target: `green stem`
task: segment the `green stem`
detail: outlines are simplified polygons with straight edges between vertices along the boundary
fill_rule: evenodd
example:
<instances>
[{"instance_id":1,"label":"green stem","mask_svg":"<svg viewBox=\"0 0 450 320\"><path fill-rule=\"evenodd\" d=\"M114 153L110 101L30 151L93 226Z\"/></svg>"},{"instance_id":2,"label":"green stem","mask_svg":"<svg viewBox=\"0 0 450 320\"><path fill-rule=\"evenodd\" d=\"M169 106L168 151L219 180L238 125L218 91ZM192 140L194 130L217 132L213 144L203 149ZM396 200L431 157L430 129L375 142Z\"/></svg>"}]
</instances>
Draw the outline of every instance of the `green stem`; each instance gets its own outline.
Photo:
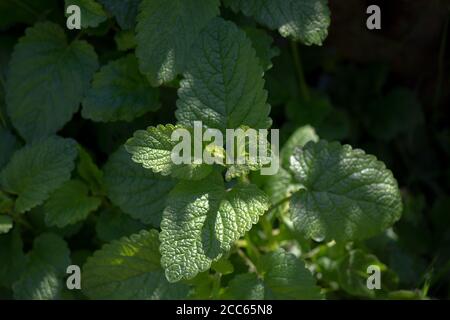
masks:
<instances>
[{"instance_id":1,"label":"green stem","mask_svg":"<svg viewBox=\"0 0 450 320\"><path fill-rule=\"evenodd\" d=\"M273 205L271 206L267 212L270 212L274 210L285 203L289 201L290 201L290 200L292 196L291 195L279 201Z\"/></svg>"},{"instance_id":2,"label":"green stem","mask_svg":"<svg viewBox=\"0 0 450 320\"><path fill-rule=\"evenodd\" d=\"M249 268L249 272L256 272L257 270L256 266L255 265L250 258L246 256L242 249L238 248L237 251L238 254L244 261L248 266Z\"/></svg>"},{"instance_id":3,"label":"green stem","mask_svg":"<svg viewBox=\"0 0 450 320\"><path fill-rule=\"evenodd\" d=\"M310 98L310 93L309 88L306 82L303 67L302 65L300 56L298 46L296 42L291 41L291 48L295 66L297 73L301 95L307 100L311 99Z\"/></svg>"}]
</instances>

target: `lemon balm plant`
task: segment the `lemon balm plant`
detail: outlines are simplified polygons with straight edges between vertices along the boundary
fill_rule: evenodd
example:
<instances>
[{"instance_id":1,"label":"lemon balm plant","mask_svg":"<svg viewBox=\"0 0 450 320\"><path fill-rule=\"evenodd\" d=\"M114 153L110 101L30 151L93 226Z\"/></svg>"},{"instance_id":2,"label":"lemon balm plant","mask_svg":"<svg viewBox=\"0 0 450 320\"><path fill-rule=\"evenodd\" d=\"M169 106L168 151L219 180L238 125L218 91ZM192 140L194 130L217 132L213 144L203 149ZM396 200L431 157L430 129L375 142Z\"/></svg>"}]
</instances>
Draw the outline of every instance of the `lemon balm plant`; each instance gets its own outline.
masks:
<instances>
[{"instance_id":1,"label":"lemon balm plant","mask_svg":"<svg viewBox=\"0 0 450 320\"><path fill-rule=\"evenodd\" d=\"M288 118L305 114L305 121L320 116L324 101L305 84L298 52L298 45L320 46L326 38L330 24L330 11L326 0L79 0L67 0L62 4L56 1L22 1L27 9L23 12L12 4L0 4L17 15L2 17L1 28L15 34L19 25L28 25L22 35L8 46L2 37L0 102L0 297L27 299L321 299L336 291L355 297L380 297L395 289L395 274L362 244L365 240L384 233L401 217L403 206L397 181L383 162L362 150L340 142L328 141L313 127L315 122L289 129L279 154L280 168L271 176L260 174L261 166L247 163L233 164L173 163L171 154L176 143L170 138L176 129L192 130L194 122L202 122L204 130L217 129L225 135L227 129L268 129L275 126L272 115L279 117L279 110L272 110L270 104L279 94L279 86L294 86L297 98L318 105L312 112L287 108ZM299 77L292 80L287 73L283 83L265 82L267 73L273 68L273 58L286 50L295 57L290 63ZM367 289L364 275L369 264L379 266L387 285L378 292ZM82 31L70 31L65 28L63 9L70 5L80 6ZM81 291L66 288L67 266L81 265ZM275 36L280 49L272 43Z\"/></svg>"}]
</instances>

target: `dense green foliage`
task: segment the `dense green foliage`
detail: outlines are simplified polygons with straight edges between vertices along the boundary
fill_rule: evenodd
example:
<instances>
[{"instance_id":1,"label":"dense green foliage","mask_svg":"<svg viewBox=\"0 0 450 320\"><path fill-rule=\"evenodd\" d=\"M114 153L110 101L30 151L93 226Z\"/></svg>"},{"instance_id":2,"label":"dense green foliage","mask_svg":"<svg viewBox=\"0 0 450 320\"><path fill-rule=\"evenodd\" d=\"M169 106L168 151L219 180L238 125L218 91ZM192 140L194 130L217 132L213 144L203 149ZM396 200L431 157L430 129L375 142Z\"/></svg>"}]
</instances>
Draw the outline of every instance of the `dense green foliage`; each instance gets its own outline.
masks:
<instances>
[{"instance_id":1,"label":"dense green foliage","mask_svg":"<svg viewBox=\"0 0 450 320\"><path fill-rule=\"evenodd\" d=\"M441 100L438 94L430 117L417 92L394 81L384 64L359 65L342 58L325 44L334 22L327 0L38 0L2 1L0 5L0 299L343 299L354 298L399 299L446 298L450 297L450 264L449 131L439 120ZM262 163L224 164L175 164L170 156L175 144L170 135L179 127L193 133L195 121L202 121L203 129L214 128L225 134L227 129L281 129L280 168L275 175L261 175ZM81 30L67 30L65 8L71 4L81 7ZM67 266L81 266L81 291L66 288ZM370 264L381 269L381 290L370 290L366 285ZM213 151L223 156L224 149L218 147Z\"/></svg>"}]
</instances>

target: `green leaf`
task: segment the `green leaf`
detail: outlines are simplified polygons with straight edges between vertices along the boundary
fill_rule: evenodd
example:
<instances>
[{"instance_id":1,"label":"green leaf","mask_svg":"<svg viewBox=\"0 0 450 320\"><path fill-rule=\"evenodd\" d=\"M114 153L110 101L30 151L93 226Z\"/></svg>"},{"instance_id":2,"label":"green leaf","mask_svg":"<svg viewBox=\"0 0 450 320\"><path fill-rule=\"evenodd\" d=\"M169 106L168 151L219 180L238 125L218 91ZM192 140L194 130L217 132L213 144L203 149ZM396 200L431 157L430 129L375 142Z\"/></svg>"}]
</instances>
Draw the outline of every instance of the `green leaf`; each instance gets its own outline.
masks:
<instances>
[{"instance_id":1,"label":"green leaf","mask_svg":"<svg viewBox=\"0 0 450 320\"><path fill-rule=\"evenodd\" d=\"M119 51L126 51L134 49L137 45L135 35L133 31L121 31L115 34L114 38L115 42Z\"/></svg>"},{"instance_id":2,"label":"green leaf","mask_svg":"<svg viewBox=\"0 0 450 320\"><path fill-rule=\"evenodd\" d=\"M352 250L339 261L337 270L338 272L338 279L340 287L351 295L364 297L375 298L375 290L372 290L367 287L367 279L372 274L367 272L368 267L372 265L378 267L381 271L386 269L386 266L381 263L377 258L377 257L371 254L367 254L361 250ZM383 274L381 274L381 279L383 279Z\"/></svg>"},{"instance_id":3,"label":"green leaf","mask_svg":"<svg viewBox=\"0 0 450 320\"><path fill-rule=\"evenodd\" d=\"M52 266L40 264L30 265L25 271L20 280L13 285L14 297L17 300L56 300L60 299L60 294L62 290L62 284L57 274Z\"/></svg>"},{"instance_id":4,"label":"green leaf","mask_svg":"<svg viewBox=\"0 0 450 320\"><path fill-rule=\"evenodd\" d=\"M163 209L164 209L167 195L174 186L175 181L167 177L162 176L151 171L132 161L130 156L122 146L119 150L112 154L104 168L105 177L105 183L108 195L112 202L132 217L140 220L144 223L159 226Z\"/></svg>"},{"instance_id":5,"label":"green leaf","mask_svg":"<svg viewBox=\"0 0 450 320\"><path fill-rule=\"evenodd\" d=\"M264 276L264 281L266 286L265 299L321 299L320 289L316 286L314 278L310 272L305 266L303 261L291 254L281 249L262 257L262 268Z\"/></svg>"},{"instance_id":6,"label":"green leaf","mask_svg":"<svg viewBox=\"0 0 450 320\"><path fill-rule=\"evenodd\" d=\"M99 239L105 242L109 242L138 232L141 230L145 229L145 225L138 221L131 218L116 208L109 208L102 211L100 214L96 224L96 232Z\"/></svg>"},{"instance_id":7,"label":"green leaf","mask_svg":"<svg viewBox=\"0 0 450 320\"><path fill-rule=\"evenodd\" d=\"M88 88L92 76L98 65L97 57L93 48L85 41L76 40L69 44L62 28L54 23L44 22L27 29L25 36L20 39L14 50L10 64L10 70L6 86L6 94L7 109L13 125L27 141L55 133L67 123L78 109L81 101Z\"/></svg>"},{"instance_id":8,"label":"green leaf","mask_svg":"<svg viewBox=\"0 0 450 320\"><path fill-rule=\"evenodd\" d=\"M103 22L107 20L107 16L105 12L100 4L93 0L65 0L65 8L71 5L76 5L80 8L81 16L81 24L82 28L94 27L92 28L99 26ZM66 12L66 17L68 16Z\"/></svg>"},{"instance_id":9,"label":"green leaf","mask_svg":"<svg viewBox=\"0 0 450 320\"><path fill-rule=\"evenodd\" d=\"M387 228L400 218L402 210L402 202L397 183L390 170L374 156L365 154L363 150L353 149L348 145L343 146L337 142L331 143L323 141L316 143L310 142L302 149L297 149L291 158L291 169L295 179L304 186L293 197L291 201L292 218L295 229L318 241L328 241L334 239L338 241L342 241L367 238L376 234Z\"/></svg>"},{"instance_id":10,"label":"green leaf","mask_svg":"<svg viewBox=\"0 0 450 320\"><path fill-rule=\"evenodd\" d=\"M65 238L69 238L76 235L82 229L83 223L81 222L69 225L62 228L54 227L50 227L46 224L45 220L46 218L46 214L44 210L44 205L32 209L31 211L27 212L26 217L32 226L33 231L37 234L48 232L59 236Z\"/></svg>"},{"instance_id":11,"label":"green leaf","mask_svg":"<svg viewBox=\"0 0 450 320\"><path fill-rule=\"evenodd\" d=\"M310 126L303 126L294 131L285 143L280 152L281 167L275 175L270 175L265 178L264 190L270 198L272 204L276 206L275 212L282 213L286 212L289 208L289 203L280 204L280 202L288 198L300 188L299 184L295 182L291 172L289 172L290 158L296 148L303 147L310 141L317 142L319 138L314 129Z\"/></svg>"},{"instance_id":12,"label":"green leaf","mask_svg":"<svg viewBox=\"0 0 450 320\"><path fill-rule=\"evenodd\" d=\"M194 121L202 121L204 126L222 130L238 128L243 125L256 129L267 128L271 125L271 120L268 116L271 108L267 103L267 93L264 89L263 70L250 41L243 31L239 30L233 23L218 18L211 21L201 34L192 47L192 53L190 62L186 69L178 91L179 99L177 103L176 116L180 123L191 127Z\"/></svg>"},{"instance_id":13,"label":"green leaf","mask_svg":"<svg viewBox=\"0 0 450 320\"><path fill-rule=\"evenodd\" d=\"M88 195L89 190L87 186L82 182L78 180L69 180L62 185L62 187L53 192L44 206L44 210L46 214L45 221L48 226L56 226L60 228L85 220L89 214L97 209L101 203L101 199L96 197L92 197Z\"/></svg>"},{"instance_id":14,"label":"green leaf","mask_svg":"<svg viewBox=\"0 0 450 320\"><path fill-rule=\"evenodd\" d=\"M280 153L281 161L282 166L288 169L290 164L290 158L296 148L300 147L304 147L309 141L318 142L319 138L315 131L313 127L307 125L297 129L289 138L285 143Z\"/></svg>"},{"instance_id":15,"label":"green leaf","mask_svg":"<svg viewBox=\"0 0 450 320\"><path fill-rule=\"evenodd\" d=\"M42 203L48 198L50 194L61 186L66 181L70 179L70 174L74 167L74 162L77 155L76 145L75 141L54 136L43 140L36 141L31 144L27 145L15 153L9 163L0 174L0 185L8 192L18 195L15 205L15 210L21 213L25 212Z\"/></svg>"},{"instance_id":16,"label":"green leaf","mask_svg":"<svg viewBox=\"0 0 450 320\"><path fill-rule=\"evenodd\" d=\"M252 45L256 52L256 55L260 61L262 68L266 71L272 68L272 58L279 55L280 51L277 47L272 47L273 41L272 37L265 32L264 30L253 27L245 27L244 30L247 36L251 41Z\"/></svg>"},{"instance_id":17,"label":"green leaf","mask_svg":"<svg viewBox=\"0 0 450 320\"><path fill-rule=\"evenodd\" d=\"M261 266L261 276L259 277L255 274L245 274L236 276L229 284L226 292L225 297L235 299L280 299L284 300L301 299L322 299L320 289L316 284L313 276L301 260L293 255L286 252L281 248L278 251L267 254L262 257Z\"/></svg>"},{"instance_id":18,"label":"green leaf","mask_svg":"<svg viewBox=\"0 0 450 320\"><path fill-rule=\"evenodd\" d=\"M16 226L12 231L7 234L0 234L0 286L10 287L14 282L18 280L21 274L25 268L27 260L25 255L23 252L23 243L21 238L20 231Z\"/></svg>"},{"instance_id":19,"label":"green leaf","mask_svg":"<svg viewBox=\"0 0 450 320\"><path fill-rule=\"evenodd\" d=\"M129 0L125 1L121 0L99 0L108 11L115 16L118 23L121 28L126 30L130 29L134 29L136 23L136 19L138 12L138 8L141 0Z\"/></svg>"},{"instance_id":20,"label":"green leaf","mask_svg":"<svg viewBox=\"0 0 450 320\"><path fill-rule=\"evenodd\" d=\"M391 300L424 300L424 296L422 292L418 290L399 290L397 291L392 291L388 293L388 299Z\"/></svg>"},{"instance_id":21,"label":"green leaf","mask_svg":"<svg viewBox=\"0 0 450 320\"><path fill-rule=\"evenodd\" d=\"M278 29L279 33L284 37L288 37L294 40L302 42L307 45L313 45L311 44L321 45L327 36L330 23L330 12L327 5L327 0L224 0L224 3L235 11L241 11L247 16L251 16L261 24L273 29Z\"/></svg>"},{"instance_id":22,"label":"green leaf","mask_svg":"<svg viewBox=\"0 0 450 320\"><path fill-rule=\"evenodd\" d=\"M136 54L139 60L142 73L146 75L152 84L152 85L157 86L172 80L183 71L188 62L192 45L199 32L205 27L209 20L216 16L219 12L220 0L143 0L140 6L140 12L138 16L138 23L136 28L137 34L137 47Z\"/></svg>"},{"instance_id":23,"label":"green leaf","mask_svg":"<svg viewBox=\"0 0 450 320\"><path fill-rule=\"evenodd\" d=\"M29 255L28 263L24 272L18 281L13 284L14 295L15 299L35 300L44 300L59 299L62 288L62 280L65 274L67 268L71 263L70 256L70 252L65 241L56 235L49 233L45 233L36 238L34 241L33 249Z\"/></svg>"},{"instance_id":24,"label":"green leaf","mask_svg":"<svg viewBox=\"0 0 450 320\"><path fill-rule=\"evenodd\" d=\"M181 299L186 297L189 287L182 284L169 284L164 277L164 273L160 265L160 261L158 233L155 229L150 231L142 231L127 238L126 237L106 245L100 250L95 253L93 257L89 258L83 269L83 291L89 298L95 299Z\"/></svg>"},{"instance_id":25,"label":"green leaf","mask_svg":"<svg viewBox=\"0 0 450 320\"><path fill-rule=\"evenodd\" d=\"M82 116L87 119L95 121L130 121L150 111L154 111L159 108L158 95L157 89L151 87L144 76L140 74L136 57L132 54L111 62L102 67L98 73L94 75L93 83L83 103Z\"/></svg>"},{"instance_id":26,"label":"green leaf","mask_svg":"<svg viewBox=\"0 0 450 320\"><path fill-rule=\"evenodd\" d=\"M21 147L20 143L16 137L11 133L8 130L0 128L0 170L6 165L15 151Z\"/></svg>"},{"instance_id":27,"label":"green leaf","mask_svg":"<svg viewBox=\"0 0 450 320\"><path fill-rule=\"evenodd\" d=\"M226 258L221 258L221 259L212 263L211 268L212 269L217 272L222 274L223 275L232 274L234 271L234 267L232 263Z\"/></svg>"},{"instance_id":28,"label":"green leaf","mask_svg":"<svg viewBox=\"0 0 450 320\"><path fill-rule=\"evenodd\" d=\"M259 132L245 126L243 126L234 131L234 137L232 137L234 152L234 159L233 163L225 163L227 170L225 174L225 180L230 181L235 178L247 175L252 171L258 171L275 161L278 161L277 156L272 154L272 149L270 144L267 140L267 135L265 136ZM226 144L227 142L226 150L222 148L218 147L216 151L220 158L226 158L229 147L230 139L227 131L226 136ZM263 147L262 141L266 142L266 154L264 155L259 153ZM252 154L252 147L256 147L252 143L256 143L257 148L253 151L257 154ZM244 141L239 141L240 139L236 136L242 136ZM238 163L238 158L241 157L242 163Z\"/></svg>"},{"instance_id":29,"label":"green leaf","mask_svg":"<svg viewBox=\"0 0 450 320\"><path fill-rule=\"evenodd\" d=\"M280 168L275 175L268 176L265 184L264 191L268 194L273 205L279 204L282 201L297 191L300 187L298 183L295 183L294 179L291 173L283 168ZM284 206L279 209L284 209L281 211L286 211ZM288 203L285 204L288 206Z\"/></svg>"},{"instance_id":30,"label":"green leaf","mask_svg":"<svg viewBox=\"0 0 450 320\"><path fill-rule=\"evenodd\" d=\"M225 293L224 296L225 299L248 300L264 300L265 288L264 283L262 279L259 279L255 273L249 273L247 274L240 274L236 276L230 281Z\"/></svg>"},{"instance_id":31,"label":"green leaf","mask_svg":"<svg viewBox=\"0 0 450 320\"><path fill-rule=\"evenodd\" d=\"M77 171L78 175L87 183L91 191L96 195L103 194L103 173L98 167L95 163L91 156L82 146L78 145L78 152L79 158L78 156Z\"/></svg>"},{"instance_id":32,"label":"green leaf","mask_svg":"<svg viewBox=\"0 0 450 320\"><path fill-rule=\"evenodd\" d=\"M178 140L173 142L171 138L173 131L184 128L180 126L174 126L169 124L164 126L159 124L157 127L148 127L147 130L140 130L135 132L133 138L129 139L125 146L127 151L132 154L132 160L137 163L141 164L144 168L149 169L155 173L159 173L165 176L169 175L175 178L181 179L196 180L202 179L212 172L212 166L204 163L200 164L194 164L193 161L189 164L180 164L178 165L174 163L171 156L175 146L179 144Z\"/></svg>"},{"instance_id":33,"label":"green leaf","mask_svg":"<svg viewBox=\"0 0 450 320\"><path fill-rule=\"evenodd\" d=\"M45 264L53 267L58 276L65 276L67 267L71 264L70 251L68 247L66 242L60 237L54 234L50 233L44 233L35 238L33 245L33 248L29 255L29 264Z\"/></svg>"},{"instance_id":34,"label":"green leaf","mask_svg":"<svg viewBox=\"0 0 450 320\"><path fill-rule=\"evenodd\" d=\"M9 232L13 227L13 222L11 217L4 215L0 215L0 234L4 234Z\"/></svg>"},{"instance_id":35,"label":"green leaf","mask_svg":"<svg viewBox=\"0 0 450 320\"><path fill-rule=\"evenodd\" d=\"M193 182L180 182L169 195L161 224L161 245L160 250L162 255L161 264L166 270L166 277L171 283L184 279L190 279L200 272L207 270L213 261L220 259L223 253L229 251L234 242L244 235L269 207L269 202L265 194L253 185L237 184L230 191L226 191L222 178L218 173L214 173L203 181Z\"/></svg>"}]
</instances>

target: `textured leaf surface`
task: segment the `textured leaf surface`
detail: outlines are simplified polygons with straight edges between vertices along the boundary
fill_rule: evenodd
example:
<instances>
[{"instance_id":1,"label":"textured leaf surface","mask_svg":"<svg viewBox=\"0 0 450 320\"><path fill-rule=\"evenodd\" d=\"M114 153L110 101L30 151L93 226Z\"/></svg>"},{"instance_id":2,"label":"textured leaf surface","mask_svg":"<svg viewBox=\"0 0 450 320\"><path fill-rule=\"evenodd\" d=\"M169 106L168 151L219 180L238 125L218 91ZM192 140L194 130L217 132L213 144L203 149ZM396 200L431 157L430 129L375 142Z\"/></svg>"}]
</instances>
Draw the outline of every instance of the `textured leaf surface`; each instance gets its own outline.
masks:
<instances>
[{"instance_id":1,"label":"textured leaf surface","mask_svg":"<svg viewBox=\"0 0 450 320\"><path fill-rule=\"evenodd\" d=\"M290 162L290 158L296 148L302 148L310 141L318 141L319 139L314 129L310 126L303 126L294 131L284 145L280 152L281 167L275 175L267 176L264 190L269 196L271 201L274 205L278 204L275 210L279 212L286 212L289 208L289 204L287 201L284 205L279 205L281 200L282 201L290 196L300 188L299 184L294 179L291 172L289 170Z\"/></svg>"},{"instance_id":2,"label":"textured leaf surface","mask_svg":"<svg viewBox=\"0 0 450 320\"><path fill-rule=\"evenodd\" d=\"M305 187L294 195L291 201L292 218L295 228L306 235L318 241L339 240L346 240L367 238L387 228L400 218L402 210L401 196L396 182L390 170L386 169L384 164L371 155L367 155L361 149L353 149L348 145L343 146L338 143L329 143L324 140L317 143L308 143L303 150L297 149L291 158L291 170L294 174L296 180Z\"/></svg>"},{"instance_id":3,"label":"textured leaf surface","mask_svg":"<svg viewBox=\"0 0 450 320\"><path fill-rule=\"evenodd\" d=\"M17 227L7 234L0 234L0 286L10 287L20 276L26 265L26 257L23 251L23 243L21 238L19 229Z\"/></svg>"},{"instance_id":4,"label":"textured leaf surface","mask_svg":"<svg viewBox=\"0 0 450 320\"><path fill-rule=\"evenodd\" d=\"M165 176L171 175L172 177L180 179L198 180L207 176L212 171L212 166L204 163L200 164L182 164L176 165L173 161L171 155L174 148L180 142L171 140L171 136L174 130L183 128L179 126L167 125L159 125L156 127L150 127L145 130L140 130L135 132L133 138L129 139L125 146L127 151L132 154L132 160L137 163L141 164L144 168L149 169L155 173L159 173Z\"/></svg>"},{"instance_id":5,"label":"textured leaf surface","mask_svg":"<svg viewBox=\"0 0 450 320\"><path fill-rule=\"evenodd\" d=\"M73 224L86 219L90 212L94 211L101 205L101 199L99 198L89 196L89 189L84 183L78 180L69 180L62 185L62 187L53 192L44 206L44 210L46 214L45 220L47 225L52 226L56 226L60 228Z\"/></svg>"},{"instance_id":6,"label":"textured leaf surface","mask_svg":"<svg viewBox=\"0 0 450 320\"><path fill-rule=\"evenodd\" d=\"M277 251L267 254L262 257L260 269L260 278L253 274L237 275L230 283L226 294L229 298L238 299L282 299L286 300L299 299L322 299L320 289L316 284L313 276L300 259L291 254L281 249Z\"/></svg>"},{"instance_id":7,"label":"textured leaf surface","mask_svg":"<svg viewBox=\"0 0 450 320\"><path fill-rule=\"evenodd\" d=\"M155 111L159 106L157 89L151 87L144 76L140 74L136 57L133 54L112 62L101 68L99 72L94 75L92 86L83 102L82 117L96 121L117 121L119 120L130 121L137 117L141 116L148 111Z\"/></svg>"},{"instance_id":8,"label":"textured leaf surface","mask_svg":"<svg viewBox=\"0 0 450 320\"><path fill-rule=\"evenodd\" d=\"M167 201L167 206L163 214L160 237L161 241L162 266L166 269L166 276L169 281L173 282L183 279L193 278L197 273L207 270L213 261L218 260L225 252L229 251L234 242L244 235L269 207L268 199L263 192L253 185L237 184L230 191L226 191L222 177L218 174L214 173L207 178L198 182L180 182L170 194Z\"/></svg>"},{"instance_id":9,"label":"textured leaf surface","mask_svg":"<svg viewBox=\"0 0 450 320\"><path fill-rule=\"evenodd\" d=\"M126 0L128 1L120 0L99 0L99 2L103 4L105 8L109 11L115 16L118 23L121 28L126 30L131 29L135 27L139 4L140 4L141 0Z\"/></svg>"},{"instance_id":10,"label":"textured leaf surface","mask_svg":"<svg viewBox=\"0 0 450 320\"><path fill-rule=\"evenodd\" d=\"M0 128L0 170L7 164L11 157L14 152L15 151L20 148L20 144L16 137L6 129Z\"/></svg>"},{"instance_id":11,"label":"textured leaf surface","mask_svg":"<svg viewBox=\"0 0 450 320\"><path fill-rule=\"evenodd\" d=\"M337 269L338 279L340 287L351 295L369 298L374 298L377 290L372 290L367 287L367 280L370 275L367 271L369 266L377 266L382 272L386 267L374 255L365 253L364 251L357 249L349 252L339 261ZM383 274L381 274L381 279L383 279Z\"/></svg>"},{"instance_id":12,"label":"textured leaf surface","mask_svg":"<svg viewBox=\"0 0 450 320\"><path fill-rule=\"evenodd\" d=\"M290 162L290 158L293 153L295 149L300 147L303 148L309 141L318 142L319 138L315 131L313 127L307 125L296 129L285 143L280 153L281 161L282 166L289 170Z\"/></svg>"},{"instance_id":13,"label":"textured leaf surface","mask_svg":"<svg viewBox=\"0 0 450 320\"><path fill-rule=\"evenodd\" d=\"M55 24L48 22L38 24L26 30L26 35L20 39L14 50L10 64L10 72L7 81L6 99L8 112L14 126L27 141L55 133L64 126L78 109L80 103L89 85L90 80L98 65L97 57L95 51L87 42L78 40L69 44L62 28Z\"/></svg>"},{"instance_id":14,"label":"textured leaf surface","mask_svg":"<svg viewBox=\"0 0 450 320\"><path fill-rule=\"evenodd\" d=\"M158 232L154 229L149 232L145 231L106 245L100 250L95 253L93 257L89 258L83 269L83 277L84 285L83 292L89 297L93 299L181 299L186 297L189 287L182 284L169 284L165 278L160 263Z\"/></svg>"},{"instance_id":15,"label":"textured leaf surface","mask_svg":"<svg viewBox=\"0 0 450 320\"><path fill-rule=\"evenodd\" d=\"M278 48L272 46L273 40L271 36L267 34L264 30L252 27L245 27L244 30L247 36L252 42L252 47L256 50L256 55L260 61L261 67L262 65L263 70L269 70L272 66L272 58L279 55L280 52Z\"/></svg>"},{"instance_id":16,"label":"textured leaf surface","mask_svg":"<svg viewBox=\"0 0 450 320\"><path fill-rule=\"evenodd\" d=\"M65 139L58 137L51 137L46 139L37 141L24 147L15 153L10 162L0 174L0 185L8 192L18 195L15 206L16 210L21 213L25 212L40 204L48 198L50 193L54 191L70 178L70 174L74 167L74 161L77 155L76 142L70 139Z\"/></svg>"},{"instance_id":17,"label":"textured leaf surface","mask_svg":"<svg viewBox=\"0 0 450 320\"><path fill-rule=\"evenodd\" d=\"M295 182L290 172L282 168L280 168L277 173L271 176L268 176L266 182L264 190L269 196L273 205L278 204L299 189L299 184ZM276 208L279 209L285 209L283 208Z\"/></svg>"},{"instance_id":18,"label":"textured leaf surface","mask_svg":"<svg viewBox=\"0 0 450 320\"><path fill-rule=\"evenodd\" d=\"M18 300L55 300L60 299L60 294L62 289L62 285L55 270L51 266L40 264L30 265L25 271L20 280L13 285L14 298Z\"/></svg>"},{"instance_id":19,"label":"textured leaf surface","mask_svg":"<svg viewBox=\"0 0 450 320\"><path fill-rule=\"evenodd\" d=\"M242 11L245 15L254 17L260 23L272 29L278 29L281 35L285 37L289 37L297 41L300 41L307 45L315 44L320 46L327 36L330 23L330 12L327 5L327 0L226 0L223 1L235 11Z\"/></svg>"},{"instance_id":20,"label":"textured leaf surface","mask_svg":"<svg viewBox=\"0 0 450 320\"><path fill-rule=\"evenodd\" d=\"M244 126L234 130L234 136L231 140L228 131L225 135L226 143L226 151L222 148L218 148L218 151L223 150L223 159L227 156L226 154L230 148L234 147L233 163L225 163L227 170L225 174L225 180L229 181L237 177L247 175L252 171L257 171L274 164L275 161L278 161L277 155L272 153L272 147L267 139L269 134L263 134L253 129ZM266 150L262 155L263 141L265 142L265 148ZM230 144L231 141L234 141L232 147ZM239 137L243 137L242 141ZM255 148L253 152L251 148Z\"/></svg>"},{"instance_id":21,"label":"textured leaf surface","mask_svg":"<svg viewBox=\"0 0 450 320\"><path fill-rule=\"evenodd\" d=\"M182 72L189 57L191 47L195 39L200 31L207 23L211 19L219 13L220 0L143 0L140 7L140 12L138 16L137 33L137 42L138 44L136 53L140 63L141 70L148 78L152 84L156 86L174 79L176 75Z\"/></svg>"},{"instance_id":22,"label":"textured leaf surface","mask_svg":"<svg viewBox=\"0 0 450 320\"><path fill-rule=\"evenodd\" d=\"M256 273L250 273L246 274L241 274L236 276L230 281L226 292L224 296L225 299L250 300L263 300L264 298L265 288L263 280L257 277Z\"/></svg>"},{"instance_id":23,"label":"textured leaf surface","mask_svg":"<svg viewBox=\"0 0 450 320\"><path fill-rule=\"evenodd\" d=\"M95 194L103 194L103 173L98 167L89 153L82 147L78 144L78 153L77 172L80 177L87 183L91 191Z\"/></svg>"},{"instance_id":24,"label":"textured leaf surface","mask_svg":"<svg viewBox=\"0 0 450 320\"><path fill-rule=\"evenodd\" d=\"M288 253L283 250L279 250L263 257L262 263L266 288L265 297L267 299L317 299L321 298L320 292L311 273L305 266L303 261L293 255Z\"/></svg>"},{"instance_id":25,"label":"textured leaf surface","mask_svg":"<svg viewBox=\"0 0 450 320\"><path fill-rule=\"evenodd\" d=\"M167 195L175 185L175 181L168 177L162 176L142 167L141 165L133 162L130 154L126 152L125 148L121 147L118 151L112 154L104 168L105 176L105 182L108 195L112 202L118 206L126 213L132 217L138 219L147 224L151 224L155 226L159 226L163 209L164 209Z\"/></svg>"},{"instance_id":26,"label":"textured leaf surface","mask_svg":"<svg viewBox=\"0 0 450 320\"><path fill-rule=\"evenodd\" d=\"M246 37L245 32L238 29L233 23L218 18L211 21L203 31L193 46L190 62L186 69L178 94L176 118L184 125L192 126L194 121L202 121L204 126L221 130L238 128L242 125L257 129L270 127L271 121L269 117L270 107L267 103L267 93L264 89L263 70L253 48L250 40Z\"/></svg>"},{"instance_id":27,"label":"textured leaf surface","mask_svg":"<svg viewBox=\"0 0 450 320\"><path fill-rule=\"evenodd\" d=\"M76 5L80 8L81 16L81 27L84 28L92 27L96 27L107 19L106 13L103 9L101 5L94 0L65 0L65 8L71 5Z\"/></svg>"},{"instance_id":28,"label":"textured leaf surface","mask_svg":"<svg viewBox=\"0 0 450 320\"><path fill-rule=\"evenodd\" d=\"M13 286L14 296L16 299L37 300L42 300L59 299L62 288L62 279L65 274L66 269L71 263L70 256L70 252L65 241L58 236L50 233L45 233L36 238L33 245L33 250L29 253L28 262L25 271L17 282Z\"/></svg>"}]
</instances>

